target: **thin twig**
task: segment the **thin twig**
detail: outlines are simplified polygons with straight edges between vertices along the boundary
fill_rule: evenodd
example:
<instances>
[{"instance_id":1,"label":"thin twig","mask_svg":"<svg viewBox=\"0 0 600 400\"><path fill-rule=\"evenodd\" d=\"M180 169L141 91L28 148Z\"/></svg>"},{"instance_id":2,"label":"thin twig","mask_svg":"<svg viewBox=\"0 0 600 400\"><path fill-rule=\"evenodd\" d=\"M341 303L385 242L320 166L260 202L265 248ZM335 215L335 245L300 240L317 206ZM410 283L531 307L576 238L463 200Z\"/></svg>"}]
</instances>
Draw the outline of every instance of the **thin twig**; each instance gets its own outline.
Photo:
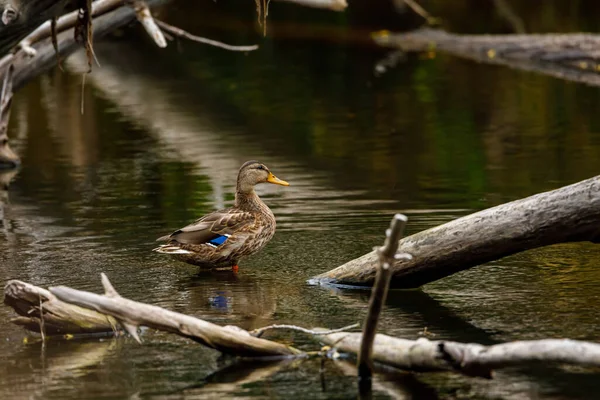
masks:
<instances>
[{"instance_id":1,"label":"thin twig","mask_svg":"<svg viewBox=\"0 0 600 400\"><path fill-rule=\"evenodd\" d=\"M333 333L342 332L351 329L356 328L360 326L360 324L356 323L341 328L330 330L324 331L318 330L320 331L311 330L294 325L278 324L268 326L256 329L250 332L250 334L256 337L261 337L264 332L268 330L277 329L293 330L302 332L313 335L325 335Z\"/></svg>"},{"instance_id":2,"label":"thin twig","mask_svg":"<svg viewBox=\"0 0 600 400\"><path fill-rule=\"evenodd\" d=\"M187 39L192 41L206 44L232 51L252 51L257 49L260 47L257 45L245 46L234 46L213 40L197 36L194 35L184 30L166 23L155 18L155 22L161 29L170 33L175 36Z\"/></svg>"},{"instance_id":3,"label":"thin twig","mask_svg":"<svg viewBox=\"0 0 600 400\"><path fill-rule=\"evenodd\" d=\"M45 325L43 311L43 304L41 295L37 295L39 296L39 300L40 322L40 331L43 343L44 341L45 343Z\"/></svg>"},{"instance_id":4,"label":"thin twig","mask_svg":"<svg viewBox=\"0 0 600 400\"><path fill-rule=\"evenodd\" d=\"M403 0L413 11L425 19L428 23L433 25L434 24L438 21L436 17L431 16L426 10L415 1L413 0Z\"/></svg>"},{"instance_id":5,"label":"thin twig","mask_svg":"<svg viewBox=\"0 0 600 400\"><path fill-rule=\"evenodd\" d=\"M372 351L373 343L376 333L379 316L386 299L391 275L390 267L399 257L395 255L398 248L398 242L402 235L407 222L407 217L402 214L396 214L392 220L390 228L386 230L386 239L383 246L378 249L379 261L376 277L369 304L368 312L365 321L363 332L362 341L358 358L358 368L359 384L361 391L365 389L369 392L371 387L372 367Z\"/></svg>"}]
</instances>

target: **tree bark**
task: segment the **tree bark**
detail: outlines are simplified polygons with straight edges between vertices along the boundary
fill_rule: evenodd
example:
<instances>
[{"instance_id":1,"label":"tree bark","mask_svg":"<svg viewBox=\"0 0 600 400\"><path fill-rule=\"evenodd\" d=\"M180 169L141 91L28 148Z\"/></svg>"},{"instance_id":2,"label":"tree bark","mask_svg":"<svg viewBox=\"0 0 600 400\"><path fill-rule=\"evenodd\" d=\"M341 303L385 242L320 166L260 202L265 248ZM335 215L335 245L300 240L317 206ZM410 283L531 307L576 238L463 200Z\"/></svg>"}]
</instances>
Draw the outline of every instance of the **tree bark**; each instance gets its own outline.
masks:
<instances>
[{"instance_id":1,"label":"tree bark","mask_svg":"<svg viewBox=\"0 0 600 400\"><path fill-rule=\"evenodd\" d=\"M113 332L117 327L117 321L113 318L97 312L60 301L47 290L18 280L12 280L7 283L4 290L5 294L4 303L14 309L20 316L10 320L16 324L22 326L31 331L40 332L43 323L45 334L49 335L58 334L84 334L104 332Z\"/></svg>"},{"instance_id":2,"label":"tree bark","mask_svg":"<svg viewBox=\"0 0 600 400\"><path fill-rule=\"evenodd\" d=\"M469 344L447 341L432 341L422 338L415 341L391 337L386 335L378 334L375 338L373 349L373 360L380 363L402 369L416 371L455 371L471 376L490 378L493 369L524 365L532 363L553 363L591 366L600 367L600 344L564 339L551 339L511 342L489 346L484 346L477 344ZM334 333L321 337L322 341L342 352L357 354L360 348L362 334L358 333Z\"/></svg>"},{"instance_id":3,"label":"tree bark","mask_svg":"<svg viewBox=\"0 0 600 400\"><path fill-rule=\"evenodd\" d=\"M398 251L412 255L413 259L398 261L392 266L391 288L414 288L478 265L523 251L557 243L583 241L600 242L600 175L565 187L487 209L418 233L400 240ZM372 286L375 278L378 260L375 252L370 252L339 267L315 277L308 283L338 285Z\"/></svg>"},{"instance_id":4,"label":"tree bark","mask_svg":"<svg viewBox=\"0 0 600 400\"><path fill-rule=\"evenodd\" d=\"M65 6L71 0L0 0L0 14L10 13L14 16L8 19L4 18L0 25L0 57L5 54L21 40L44 22L54 17L61 15Z\"/></svg>"},{"instance_id":5,"label":"tree bark","mask_svg":"<svg viewBox=\"0 0 600 400\"><path fill-rule=\"evenodd\" d=\"M600 35L579 33L571 34L519 34L497 35L463 35L450 33L440 30L422 29L407 33L393 34L385 32L374 35L374 39L377 44L409 52L421 52L438 51L484 63L504 65L509 67L542 73L563 79L600 86L600 76L597 71L600 66Z\"/></svg>"}]
</instances>

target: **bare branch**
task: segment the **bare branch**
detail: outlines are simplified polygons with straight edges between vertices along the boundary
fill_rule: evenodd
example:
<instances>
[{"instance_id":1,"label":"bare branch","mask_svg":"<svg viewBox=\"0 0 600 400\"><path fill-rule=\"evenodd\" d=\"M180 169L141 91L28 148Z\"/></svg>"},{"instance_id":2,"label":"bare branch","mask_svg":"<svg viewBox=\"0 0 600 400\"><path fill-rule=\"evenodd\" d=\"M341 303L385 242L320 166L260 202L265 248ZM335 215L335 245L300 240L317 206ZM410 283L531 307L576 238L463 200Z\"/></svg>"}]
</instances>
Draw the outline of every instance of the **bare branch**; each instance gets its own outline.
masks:
<instances>
[{"instance_id":1,"label":"bare branch","mask_svg":"<svg viewBox=\"0 0 600 400\"><path fill-rule=\"evenodd\" d=\"M195 42L207 44L218 47L228 50L235 51L252 51L257 49L260 47L257 45L245 46L237 46L229 45L224 43L201 37L192 34L177 27L171 25L162 21L155 19L156 24L163 30L169 32L175 36L190 40Z\"/></svg>"},{"instance_id":2,"label":"bare branch","mask_svg":"<svg viewBox=\"0 0 600 400\"><path fill-rule=\"evenodd\" d=\"M136 16L138 20L142 25L148 34L153 40L159 48L165 48L167 44L166 40L162 32L157 25L146 2L141 0L131 0L130 3L136 12Z\"/></svg>"},{"instance_id":3,"label":"bare branch","mask_svg":"<svg viewBox=\"0 0 600 400\"><path fill-rule=\"evenodd\" d=\"M348 5L346 0L278 0L293 3L304 6L315 8L326 9L334 11L342 11L346 9Z\"/></svg>"},{"instance_id":4,"label":"bare branch","mask_svg":"<svg viewBox=\"0 0 600 400\"><path fill-rule=\"evenodd\" d=\"M340 328L331 330L312 330L293 325L281 324L276 324L256 329L250 332L251 335L255 337L261 337L265 331L270 330L276 329L289 330L293 330L298 331L312 335L326 335L332 333L342 332L361 326L357 323Z\"/></svg>"}]
</instances>

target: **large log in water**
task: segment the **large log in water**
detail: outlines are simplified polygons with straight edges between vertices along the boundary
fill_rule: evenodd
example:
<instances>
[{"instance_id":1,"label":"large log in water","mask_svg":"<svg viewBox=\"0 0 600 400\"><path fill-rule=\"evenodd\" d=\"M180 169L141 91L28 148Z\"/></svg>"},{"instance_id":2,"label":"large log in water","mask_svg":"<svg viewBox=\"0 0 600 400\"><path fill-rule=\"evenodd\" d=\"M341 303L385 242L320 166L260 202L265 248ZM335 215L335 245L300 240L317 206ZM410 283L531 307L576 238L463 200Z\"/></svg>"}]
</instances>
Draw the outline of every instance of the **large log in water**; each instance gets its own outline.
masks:
<instances>
[{"instance_id":1,"label":"large log in water","mask_svg":"<svg viewBox=\"0 0 600 400\"><path fill-rule=\"evenodd\" d=\"M465 35L449 33L441 30L423 29L411 32L394 34L385 32L374 35L375 42L382 46L409 52L421 52L438 51L484 63L504 65L509 67L542 73L563 79L600 86L600 35L580 33L566 34L519 34L497 35Z\"/></svg>"},{"instance_id":2,"label":"large log in water","mask_svg":"<svg viewBox=\"0 0 600 400\"><path fill-rule=\"evenodd\" d=\"M582 241L600 242L600 175L572 185L487 209L418 233L400 240L398 251L411 254L413 259L397 261L392 268L391 288L414 288L481 264L523 251L558 243ZM372 286L375 279L378 259L374 251L312 279L310 283L367 286Z\"/></svg>"},{"instance_id":3,"label":"large log in water","mask_svg":"<svg viewBox=\"0 0 600 400\"><path fill-rule=\"evenodd\" d=\"M431 341L426 339L406 340L379 334L375 337L373 349L373 360L383 364L407 370L418 371L456 371L467 375L491 378L491 370L508 367L525 365L531 363L563 363L599 367L600 363L600 344L564 339L553 339L509 342L490 346L484 346L477 344L469 344L447 341ZM337 348L340 352L359 354L362 335L358 333L333 333L322 337L322 341Z\"/></svg>"}]
</instances>

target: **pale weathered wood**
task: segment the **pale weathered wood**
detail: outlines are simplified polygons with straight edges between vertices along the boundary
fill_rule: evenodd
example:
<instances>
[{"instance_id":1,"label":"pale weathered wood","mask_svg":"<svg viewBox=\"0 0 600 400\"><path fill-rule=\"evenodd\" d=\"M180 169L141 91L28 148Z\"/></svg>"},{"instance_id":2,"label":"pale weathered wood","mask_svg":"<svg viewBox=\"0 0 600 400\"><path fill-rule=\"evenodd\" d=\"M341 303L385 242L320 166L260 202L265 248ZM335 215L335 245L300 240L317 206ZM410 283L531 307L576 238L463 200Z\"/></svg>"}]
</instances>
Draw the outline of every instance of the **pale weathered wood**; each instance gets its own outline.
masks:
<instances>
[{"instance_id":1,"label":"pale weathered wood","mask_svg":"<svg viewBox=\"0 0 600 400\"><path fill-rule=\"evenodd\" d=\"M62 301L97 311L104 314L113 316L132 335L139 340L135 331L139 325L146 326L180 335L225 353L241 356L283 356L300 354L300 351L288 346L267 340L254 337L244 330L236 327L222 327L200 319L154 306L138 302L121 297L112 287L106 276L102 274L103 283L106 291L106 296L61 286L50 288L50 292Z\"/></svg>"},{"instance_id":2,"label":"pale weathered wood","mask_svg":"<svg viewBox=\"0 0 600 400\"><path fill-rule=\"evenodd\" d=\"M4 303L14 309L21 316L10 320L15 324L23 326L27 329L36 332L40 332L41 321L43 317L45 334L81 334L105 332L113 332L117 327L116 319L97 312L60 301L47 290L18 280L10 280L4 288Z\"/></svg>"},{"instance_id":3,"label":"pale weathered wood","mask_svg":"<svg viewBox=\"0 0 600 400\"><path fill-rule=\"evenodd\" d=\"M416 371L456 371L467 375L491 378L491 370L509 367L526 365L532 363L544 363L569 364L596 367L600 367L600 344L564 339L551 339L511 342L489 346L484 346L477 344L469 344L447 341L431 341L427 339L409 340L378 334L375 338L373 349L373 361L402 369ZM323 342L333 346L340 352L357 354L360 348L361 333L334 333L320 337Z\"/></svg>"},{"instance_id":4,"label":"pale weathered wood","mask_svg":"<svg viewBox=\"0 0 600 400\"><path fill-rule=\"evenodd\" d=\"M399 242L399 251L412 254L412 260L398 261L392 268L391 287L402 288L417 287L475 266L526 250L563 242L589 241L600 242L600 175L574 184L487 209L421 232L405 238ZM376 275L377 257L376 252L371 252L308 281L314 284L327 284L372 286Z\"/></svg>"}]
</instances>

